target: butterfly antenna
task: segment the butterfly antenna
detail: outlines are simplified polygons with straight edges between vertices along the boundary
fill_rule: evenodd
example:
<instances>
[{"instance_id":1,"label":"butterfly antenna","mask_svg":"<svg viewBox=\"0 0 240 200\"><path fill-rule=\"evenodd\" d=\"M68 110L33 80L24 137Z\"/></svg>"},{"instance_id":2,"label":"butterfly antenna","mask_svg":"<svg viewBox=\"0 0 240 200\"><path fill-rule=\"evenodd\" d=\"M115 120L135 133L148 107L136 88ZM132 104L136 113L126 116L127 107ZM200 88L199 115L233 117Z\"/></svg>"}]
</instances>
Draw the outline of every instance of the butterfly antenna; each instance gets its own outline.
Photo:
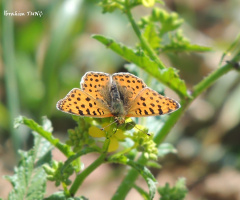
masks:
<instances>
[{"instance_id":1,"label":"butterfly antenna","mask_svg":"<svg viewBox=\"0 0 240 200\"><path fill-rule=\"evenodd\" d=\"M117 122L117 118L116 120L102 128L99 129L103 131L105 128L106 128Z\"/></svg>"},{"instance_id":2,"label":"butterfly antenna","mask_svg":"<svg viewBox=\"0 0 240 200\"><path fill-rule=\"evenodd\" d=\"M134 127L132 128L135 128L144 133L148 135L149 136L151 136L151 134L147 132L145 132L137 127L137 126L130 122L128 123Z\"/></svg>"}]
</instances>

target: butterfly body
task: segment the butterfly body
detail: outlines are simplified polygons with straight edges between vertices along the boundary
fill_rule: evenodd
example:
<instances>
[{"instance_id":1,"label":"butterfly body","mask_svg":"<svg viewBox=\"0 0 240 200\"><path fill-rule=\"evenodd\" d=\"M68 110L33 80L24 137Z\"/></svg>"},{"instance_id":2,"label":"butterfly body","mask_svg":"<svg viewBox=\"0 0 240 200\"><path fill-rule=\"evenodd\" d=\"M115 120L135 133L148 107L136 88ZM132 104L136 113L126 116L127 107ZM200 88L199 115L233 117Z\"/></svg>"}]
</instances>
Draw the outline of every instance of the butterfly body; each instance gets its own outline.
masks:
<instances>
[{"instance_id":1,"label":"butterfly body","mask_svg":"<svg viewBox=\"0 0 240 200\"><path fill-rule=\"evenodd\" d=\"M116 73L112 75L100 72L88 72L82 77L81 84L81 90L76 88L71 90L65 98L58 101L57 105L57 109L67 113L83 116L94 117L98 118L113 117L115 118L118 124L123 124L126 117L134 117L153 116L165 114L172 112L178 109L180 106L177 101L161 95L147 86L141 79L129 73Z\"/></svg>"},{"instance_id":2,"label":"butterfly body","mask_svg":"<svg viewBox=\"0 0 240 200\"><path fill-rule=\"evenodd\" d=\"M111 85L109 93L110 98L108 102L107 100L108 106L110 108L110 112L114 115L112 116L122 116L126 115L124 105L125 104L123 96L125 96L119 90L115 81L113 79L112 82L108 83Z\"/></svg>"}]
</instances>

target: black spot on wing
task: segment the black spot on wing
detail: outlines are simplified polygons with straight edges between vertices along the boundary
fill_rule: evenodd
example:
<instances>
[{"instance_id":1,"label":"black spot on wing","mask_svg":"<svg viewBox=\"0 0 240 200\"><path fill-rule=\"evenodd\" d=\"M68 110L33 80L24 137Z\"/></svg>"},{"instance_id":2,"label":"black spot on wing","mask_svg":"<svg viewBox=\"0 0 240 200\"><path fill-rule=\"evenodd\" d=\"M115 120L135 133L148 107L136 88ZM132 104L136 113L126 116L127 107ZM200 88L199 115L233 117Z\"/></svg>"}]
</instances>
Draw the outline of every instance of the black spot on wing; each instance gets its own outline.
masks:
<instances>
[{"instance_id":1,"label":"black spot on wing","mask_svg":"<svg viewBox=\"0 0 240 200\"><path fill-rule=\"evenodd\" d=\"M91 115L90 110L88 109L86 109L87 114L90 115Z\"/></svg>"},{"instance_id":2,"label":"black spot on wing","mask_svg":"<svg viewBox=\"0 0 240 200\"><path fill-rule=\"evenodd\" d=\"M98 115L102 115L102 113L101 113L99 108L98 107L97 112L100 114Z\"/></svg>"},{"instance_id":3,"label":"black spot on wing","mask_svg":"<svg viewBox=\"0 0 240 200\"><path fill-rule=\"evenodd\" d=\"M158 110L160 115L164 114L163 113L162 109L160 107Z\"/></svg>"},{"instance_id":4,"label":"black spot on wing","mask_svg":"<svg viewBox=\"0 0 240 200\"><path fill-rule=\"evenodd\" d=\"M155 114L154 110L151 108L149 108L149 111L153 114Z\"/></svg>"},{"instance_id":5,"label":"black spot on wing","mask_svg":"<svg viewBox=\"0 0 240 200\"><path fill-rule=\"evenodd\" d=\"M79 110L79 115L84 115L82 110Z\"/></svg>"}]
</instances>

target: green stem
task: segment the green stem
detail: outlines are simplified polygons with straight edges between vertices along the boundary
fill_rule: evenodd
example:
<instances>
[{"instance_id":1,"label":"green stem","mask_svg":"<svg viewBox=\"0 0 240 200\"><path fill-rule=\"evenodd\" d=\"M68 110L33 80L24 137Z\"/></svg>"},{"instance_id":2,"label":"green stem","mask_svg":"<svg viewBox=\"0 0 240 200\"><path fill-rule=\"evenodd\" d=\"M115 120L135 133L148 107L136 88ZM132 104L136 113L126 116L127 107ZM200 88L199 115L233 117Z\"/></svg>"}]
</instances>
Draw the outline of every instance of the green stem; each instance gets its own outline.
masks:
<instances>
[{"instance_id":1,"label":"green stem","mask_svg":"<svg viewBox=\"0 0 240 200\"><path fill-rule=\"evenodd\" d=\"M106 154L107 156L107 151L110 141L109 139L106 139L104 144L103 146L103 150L104 152L100 155L98 159L97 159L89 166L77 176L72 185L70 189L70 193L72 197L73 197L83 182L87 176L91 173L103 163L105 162Z\"/></svg>"},{"instance_id":2,"label":"green stem","mask_svg":"<svg viewBox=\"0 0 240 200\"><path fill-rule=\"evenodd\" d=\"M101 154L101 156L96 160L82 172L77 176L73 184L70 189L70 193L72 197L73 197L85 179L88 175L92 172L105 161L106 154L105 156L105 154Z\"/></svg>"},{"instance_id":3,"label":"green stem","mask_svg":"<svg viewBox=\"0 0 240 200\"><path fill-rule=\"evenodd\" d=\"M66 184L64 183L62 183L62 185L64 192L66 195L66 196L70 196L70 194Z\"/></svg>"},{"instance_id":4,"label":"green stem","mask_svg":"<svg viewBox=\"0 0 240 200\"><path fill-rule=\"evenodd\" d=\"M139 39L144 50L146 50L148 52L149 56L153 61L157 63L159 68L161 69L165 69L166 68L162 62L159 59L157 55L154 51L150 46L143 36L142 35L138 26L133 18L133 17L130 10L129 2L127 1L126 0L125 8L126 14L130 22L135 33Z\"/></svg>"},{"instance_id":5,"label":"green stem","mask_svg":"<svg viewBox=\"0 0 240 200\"><path fill-rule=\"evenodd\" d=\"M223 66L224 67L219 68L213 72L208 76L205 78L195 86L194 86L192 95L194 99L205 90L215 82L215 81L228 72L233 69L233 67L230 63Z\"/></svg>"}]
</instances>

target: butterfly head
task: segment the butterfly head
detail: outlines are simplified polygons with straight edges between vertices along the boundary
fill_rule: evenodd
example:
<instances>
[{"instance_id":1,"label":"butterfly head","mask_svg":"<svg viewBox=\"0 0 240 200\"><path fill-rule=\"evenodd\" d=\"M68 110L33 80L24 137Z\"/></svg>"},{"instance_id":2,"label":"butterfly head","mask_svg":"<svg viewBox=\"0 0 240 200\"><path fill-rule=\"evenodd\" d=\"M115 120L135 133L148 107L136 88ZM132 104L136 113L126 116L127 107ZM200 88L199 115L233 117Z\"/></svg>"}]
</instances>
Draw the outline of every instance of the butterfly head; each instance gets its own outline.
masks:
<instances>
[{"instance_id":1,"label":"butterfly head","mask_svg":"<svg viewBox=\"0 0 240 200\"><path fill-rule=\"evenodd\" d=\"M115 120L118 125L121 125L125 123L125 117L115 117Z\"/></svg>"}]
</instances>

